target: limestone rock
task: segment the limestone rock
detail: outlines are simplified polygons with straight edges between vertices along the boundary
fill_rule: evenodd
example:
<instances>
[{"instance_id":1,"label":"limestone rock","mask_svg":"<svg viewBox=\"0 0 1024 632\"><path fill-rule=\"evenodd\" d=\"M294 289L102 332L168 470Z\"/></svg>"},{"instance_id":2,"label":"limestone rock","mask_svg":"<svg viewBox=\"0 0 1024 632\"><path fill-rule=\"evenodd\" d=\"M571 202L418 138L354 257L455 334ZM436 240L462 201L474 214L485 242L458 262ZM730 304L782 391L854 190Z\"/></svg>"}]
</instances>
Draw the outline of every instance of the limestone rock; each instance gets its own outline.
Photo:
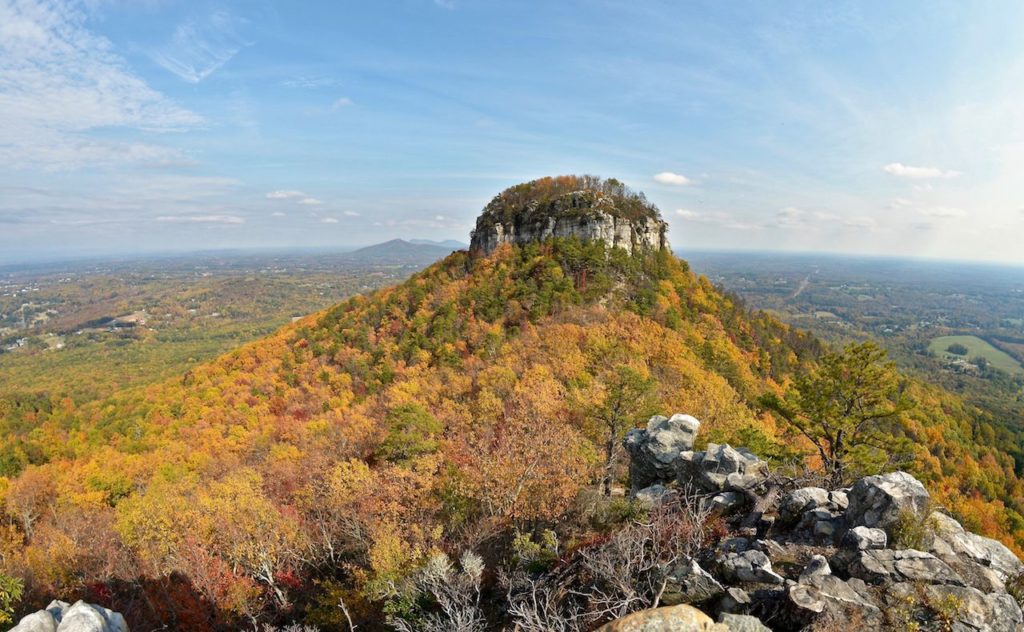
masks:
<instances>
[{"instance_id":1,"label":"limestone rock","mask_svg":"<svg viewBox=\"0 0 1024 632\"><path fill-rule=\"evenodd\" d=\"M699 610L688 605L678 605L646 610L634 613L598 628L598 632L729 632L729 628L724 625L715 623L712 619Z\"/></svg>"},{"instance_id":2,"label":"limestone rock","mask_svg":"<svg viewBox=\"0 0 1024 632\"><path fill-rule=\"evenodd\" d=\"M856 482L848 495L849 505L845 515L850 526L863 526L884 529L890 536L889 530L900 518L904 512L910 512L922 517L929 504L929 495L922 484L910 475L901 471L881 475L865 477Z\"/></svg>"}]
</instances>

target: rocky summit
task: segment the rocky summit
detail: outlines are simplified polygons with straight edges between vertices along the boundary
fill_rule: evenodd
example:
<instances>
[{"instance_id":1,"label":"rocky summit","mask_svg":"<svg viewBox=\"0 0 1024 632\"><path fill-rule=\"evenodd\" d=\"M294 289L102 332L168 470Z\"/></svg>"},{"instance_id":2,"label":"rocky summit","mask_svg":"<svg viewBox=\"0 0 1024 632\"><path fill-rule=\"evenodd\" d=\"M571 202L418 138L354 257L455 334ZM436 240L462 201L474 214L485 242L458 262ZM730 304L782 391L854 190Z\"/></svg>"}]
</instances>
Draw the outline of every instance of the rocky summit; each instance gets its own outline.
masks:
<instances>
[{"instance_id":1,"label":"rocky summit","mask_svg":"<svg viewBox=\"0 0 1024 632\"><path fill-rule=\"evenodd\" d=\"M471 250L489 254L502 244L522 245L533 242L543 242L553 238L577 238L584 241L600 241L631 253L637 249L668 250L667 227L656 208L639 193L634 193L616 179L605 180L591 176L559 176L539 179L512 187L502 192L489 203L478 218L471 240Z\"/></svg>"},{"instance_id":2,"label":"rocky summit","mask_svg":"<svg viewBox=\"0 0 1024 632\"><path fill-rule=\"evenodd\" d=\"M1013 632L1024 630L1024 615L1011 593L1024 568L1022 563L1003 543L971 533L934 504L923 484L901 470L859 479L850 488L831 490L769 475L763 461L746 449L710 443L705 451L693 452L699 422L690 416L653 417L645 429L632 430L625 439L633 479L646 487L631 490L634 498L652 507L678 495L695 498L727 524L730 535L676 564L666 575L662 603L669 606L637 613L606 626L603 630L848 630L875 629ZM689 603L701 612L679 607Z\"/></svg>"}]
</instances>

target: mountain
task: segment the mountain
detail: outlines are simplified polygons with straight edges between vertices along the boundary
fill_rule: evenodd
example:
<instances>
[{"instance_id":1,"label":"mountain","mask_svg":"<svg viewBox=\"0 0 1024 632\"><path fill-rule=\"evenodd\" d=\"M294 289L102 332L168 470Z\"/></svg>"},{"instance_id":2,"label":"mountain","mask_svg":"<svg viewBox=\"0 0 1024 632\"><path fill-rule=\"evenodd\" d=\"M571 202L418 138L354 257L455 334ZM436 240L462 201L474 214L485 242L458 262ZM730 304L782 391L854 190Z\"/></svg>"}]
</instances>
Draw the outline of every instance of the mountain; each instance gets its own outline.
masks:
<instances>
[{"instance_id":1,"label":"mountain","mask_svg":"<svg viewBox=\"0 0 1024 632\"><path fill-rule=\"evenodd\" d=\"M442 240L440 241L424 239L408 239L409 243L424 245L432 245L442 247L451 250L460 250L469 248L468 244L455 240Z\"/></svg>"},{"instance_id":2,"label":"mountain","mask_svg":"<svg viewBox=\"0 0 1024 632\"><path fill-rule=\"evenodd\" d=\"M762 313L753 313L670 253L658 209L618 183L572 176L517 185L494 199L469 251L455 251L397 286L347 300L162 384L131 390L78 409L70 402L41 400L4 412L0 461L9 475L0 487L7 517L0 544L0 575L25 581L21 611L40 609L55 596L97 602L124 613L134 628L234 629L243 622L300 619L327 629L346 629L349 615L365 630L380 629L385 617L424 617L416 586L448 577L452 590L479 590L486 564L486 603L492 622L508 623L499 576L558 566L568 553L630 534L646 510L620 497L629 477L619 445L622 434L657 412L685 412L701 420L697 449L728 443L749 448L781 473L820 469L821 461L807 434L786 421L783 395L838 368L821 342ZM855 446L858 467L882 466L891 455L927 486L932 498L970 529L997 537L1019 550L1024 540L1024 487L992 428L960 399L938 388L902 377L898 396L914 402L887 421L881 443ZM390 242L374 248L403 251L414 244ZM715 523L721 541L731 534L724 522ZM441 550L462 561L444 566Z\"/></svg>"},{"instance_id":3,"label":"mountain","mask_svg":"<svg viewBox=\"0 0 1024 632\"><path fill-rule=\"evenodd\" d=\"M420 266L426 265L450 254L453 249L444 245L427 243L416 243L399 239L394 239L378 244L370 245L345 254L346 259L360 263L387 264L394 264Z\"/></svg>"}]
</instances>

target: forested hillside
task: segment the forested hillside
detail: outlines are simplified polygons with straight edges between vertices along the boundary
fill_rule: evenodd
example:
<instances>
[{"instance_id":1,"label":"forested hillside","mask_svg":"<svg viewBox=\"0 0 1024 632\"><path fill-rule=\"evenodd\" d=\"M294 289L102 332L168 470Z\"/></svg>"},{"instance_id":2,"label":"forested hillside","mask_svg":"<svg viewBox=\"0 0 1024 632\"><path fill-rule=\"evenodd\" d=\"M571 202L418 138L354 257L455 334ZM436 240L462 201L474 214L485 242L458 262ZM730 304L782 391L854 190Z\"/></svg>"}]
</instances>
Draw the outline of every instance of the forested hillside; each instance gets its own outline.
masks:
<instances>
[{"instance_id":1,"label":"forested hillside","mask_svg":"<svg viewBox=\"0 0 1024 632\"><path fill-rule=\"evenodd\" d=\"M566 550L594 540L628 515L628 502L600 497L600 482L626 482L618 448L623 434L657 411L684 411L702 420L700 440L745 445L781 468L817 467L809 441L758 403L766 393L782 394L798 375L813 371L824 350L817 340L762 314L750 314L666 250L628 253L597 242L556 239L519 247L503 245L489 256L459 251L395 287L351 299L165 383L132 390L94 404L21 411L11 436L34 462L1 483L5 513L0 555L3 573L26 583L19 611L39 608L56 595L102 602L149 629L164 624L177 629L228 629L243 622L301 620L330 629L345 629L345 615L369 630L386 615L411 611L402 583L435 552L478 551L489 568L497 568L553 532ZM921 382L905 381L900 391L914 405L892 422L894 460L862 462L862 468L898 465L914 473L964 525L1024 549L1024 490L995 430L954 396Z\"/></svg>"}]
</instances>

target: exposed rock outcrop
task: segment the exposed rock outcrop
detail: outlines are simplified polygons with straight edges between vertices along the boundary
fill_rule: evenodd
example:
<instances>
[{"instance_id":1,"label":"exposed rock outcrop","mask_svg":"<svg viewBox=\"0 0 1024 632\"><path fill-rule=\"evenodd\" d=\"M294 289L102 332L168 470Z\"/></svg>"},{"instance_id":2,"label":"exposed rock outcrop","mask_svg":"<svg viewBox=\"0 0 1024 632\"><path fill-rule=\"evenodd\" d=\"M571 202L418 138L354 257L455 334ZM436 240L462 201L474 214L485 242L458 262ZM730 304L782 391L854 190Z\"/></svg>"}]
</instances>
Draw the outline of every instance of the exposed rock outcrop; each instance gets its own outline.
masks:
<instances>
[{"instance_id":1,"label":"exposed rock outcrop","mask_svg":"<svg viewBox=\"0 0 1024 632\"><path fill-rule=\"evenodd\" d=\"M65 602L54 600L46 609L35 612L23 618L10 632L129 632L129 628L122 615L101 606L80 601L72 605Z\"/></svg>"},{"instance_id":2,"label":"exposed rock outcrop","mask_svg":"<svg viewBox=\"0 0 1024 632\"><path fill-rule=\"evenodd\" d=\"M532 242L541 242L554 238L577 238L584 241L602 241L611 246L621 248L631 253L638 250L668 250L667 227L655 207L639 194L635 194L618 181L601 179L590 176L564 176L556 178L545 178L511 187L494 198L479 216L471 237L471 250L489 254L502 244L523 245Z\"/></svg>"},{"instance_id":3,"label":"exposed rock outcrop","mask_svg":"<svg viewBox=\"0 0 1024 632\"><path fill-rule=\"evenodd\" d=\"M829 490L818 487L800 487L774 496L765 492L778 487L777 476L767 483L768 465L746 449L712 444L703 452L692 451L699 422L690 416L653 417L645 429L632 430L625 440L631 459L635 496L652 505L685 494L702 500L705 507L725 520L731 533L689 559L676 563L667 571L665 591L672 603L691 603L718 617L729 630L876 629L881 630L938 629L959 631L1024 631L1024 613L1006 586L1024 573L1024 564L1002 543L971 533L950 516L932 511L928 492L920 482L904 471L861 478L850 489ZM657 609L622 620L638 622L660 621ZM609 630L712 629L656 627L605 627ZM909 528L917 549L905 548Z\"/></svg>"}]
</instances>

